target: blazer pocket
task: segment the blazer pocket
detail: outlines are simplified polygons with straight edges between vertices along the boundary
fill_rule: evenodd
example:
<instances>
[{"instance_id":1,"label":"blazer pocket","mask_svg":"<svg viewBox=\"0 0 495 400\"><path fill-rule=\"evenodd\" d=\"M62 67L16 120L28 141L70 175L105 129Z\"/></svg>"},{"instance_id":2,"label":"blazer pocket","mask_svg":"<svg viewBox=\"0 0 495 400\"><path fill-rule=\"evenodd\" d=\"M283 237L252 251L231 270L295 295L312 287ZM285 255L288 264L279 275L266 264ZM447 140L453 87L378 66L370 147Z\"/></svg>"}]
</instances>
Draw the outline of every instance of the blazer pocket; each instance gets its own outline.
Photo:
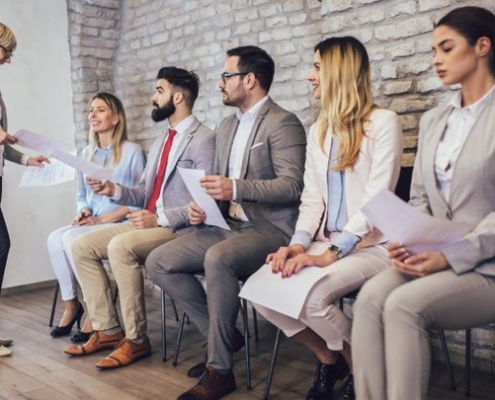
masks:
<instances>
[{"instance_id":1,"label":"blazer pocket","mask_svg":"<svg viewBox=\"0 0 495 400\"><path fill-rule=\"evenodd\" d=\"M191 169L193 166L193 160L187 159L183 160L178 160L177 165L177 167L188 169Z\"/></svg>"},{"instance_id":2,"label":"blazer pocket","mask_svg":"<svg viewBox=\"0 0 495 400\"><path fill-rule=\"evenodd\" d=\"M263 142L259 142L255 144L250 148L251 152L252 150L261 146L263 146L264 143Z\"/></svg>"}]
</instances>

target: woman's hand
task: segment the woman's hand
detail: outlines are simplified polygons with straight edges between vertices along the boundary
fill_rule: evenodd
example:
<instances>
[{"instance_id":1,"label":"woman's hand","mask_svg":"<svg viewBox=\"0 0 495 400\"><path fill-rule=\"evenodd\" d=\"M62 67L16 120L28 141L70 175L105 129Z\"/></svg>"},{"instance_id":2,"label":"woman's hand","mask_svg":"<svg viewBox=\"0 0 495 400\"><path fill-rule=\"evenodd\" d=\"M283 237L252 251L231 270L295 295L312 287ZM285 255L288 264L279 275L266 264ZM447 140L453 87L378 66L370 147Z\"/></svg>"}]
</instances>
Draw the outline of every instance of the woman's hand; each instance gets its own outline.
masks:
<instances>
[{"instance_id":1,"label":"woman's hand","mask_svg":"<svg viewBox=\"0 0 495 400\"><path fill-rule=\"evenodd\" d=\"M430 251L411 256L405 249L401 243L393 243L388 246L389 258L390 256L393 266L403 273L415 278L426 276L449 268L449 263L441 251Z\"/></svg>"},{"instance_id":2,"label":"woman's hand","mask_svg":"<svg viewBox=\"0 0 495 400\"><path fill-rule=\"evenodd\" d=\"M96 217L91 215L87 217L82 219L79 221L78 226L83 226L96 225L104 223L101 217Z\"/></svg>"},{"instance_id":3,"label":"woman's hand","mask_svg":"<svg viewBox=\"0 0 495 400\"><path fill-rule=\"evenodd\" d=\"M0 128L0 145L7 144L13 144L17 143L18 139L14 136L7 133L7 132Z\"/></svg>"},{"instance_id":4,"label":"woman's hand","mask_svg":"<svg viewBox=\"0 0 495 400\"><path fill-rule=\"evenodd\" d=\"M72 225L76 226L80 226L82 225L81 222L88 218L92 216L92 213L90 209L86 208L82 208L73 220Z\"/></svg>"},{"instance_id":5,"label":"woman's hand","mask_svg":"<svg viewBox=\"0 0 495 400\"><path fill-rule=\"evenodd\" d=\"M266 259L266 263L271 263L272 267L272 272L275 273L281 272L285 266L287 260L292 258L299 254L304 253L304 248L300 245L294 245L290 247L283 246L279 248L277 252L269 254Z\"/></svg>"},{"instance_id":6,"label":"woman's hand","mask_svg":"<svg viewBox=\"0 0 495 400\"><path fill-rule=\"evenodd\" d=\"M287 278L291 276L300 272L304 268L310 266L314 266L322 268L330 265L339 259L336 254L327 250L325 252L319 255L299 254L287 261L282 271L282 277Z\"/></svg>"},{"instance_id":7,"label":"woman's hand","mask_svg":"<svg viewBox=\"0 0 495 400\"><path fill-rule=\"evenodd\" d=\"M42 155L39 155L35 157L29 157L27 160L26 165L29 166L34 166L42 168L44 167L44 162L49 163L50 163L50 160L46 157Z\"/></svg>"}]
</instances>

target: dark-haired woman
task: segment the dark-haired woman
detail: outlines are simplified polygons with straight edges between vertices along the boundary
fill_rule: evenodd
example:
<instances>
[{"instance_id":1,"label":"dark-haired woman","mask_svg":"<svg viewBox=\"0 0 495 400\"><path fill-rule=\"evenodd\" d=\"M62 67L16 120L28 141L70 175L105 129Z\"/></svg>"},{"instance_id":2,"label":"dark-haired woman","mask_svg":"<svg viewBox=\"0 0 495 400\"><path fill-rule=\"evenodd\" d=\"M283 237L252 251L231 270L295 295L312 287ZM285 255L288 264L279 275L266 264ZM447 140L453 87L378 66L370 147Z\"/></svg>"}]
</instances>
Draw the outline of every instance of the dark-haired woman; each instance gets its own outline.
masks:
<instances>
[{"instance_id":1,"label":"dark-haired woman","mask_svg":"<svg viewBox=\"0 0 495 400\"><path fill-rule=\"evenodd\" d=\"M357 399L380 400L426 399L430 369L429 329L461 330L495 321L495 76L495 14L478 7L463 7L451 11L438 22L433 33L433 63L438 75L445 85L461 84L461 88L447 104L426 112L421 121L418 152L414 169L410 205L434 217L471 223L475 227L459 241L449 247L412 255L404 244L394 243L387 248L394 268L384 271L365 284L355 304L354 323L352 336L354 349L353 355Z\"/></svg>"}]
</instances>

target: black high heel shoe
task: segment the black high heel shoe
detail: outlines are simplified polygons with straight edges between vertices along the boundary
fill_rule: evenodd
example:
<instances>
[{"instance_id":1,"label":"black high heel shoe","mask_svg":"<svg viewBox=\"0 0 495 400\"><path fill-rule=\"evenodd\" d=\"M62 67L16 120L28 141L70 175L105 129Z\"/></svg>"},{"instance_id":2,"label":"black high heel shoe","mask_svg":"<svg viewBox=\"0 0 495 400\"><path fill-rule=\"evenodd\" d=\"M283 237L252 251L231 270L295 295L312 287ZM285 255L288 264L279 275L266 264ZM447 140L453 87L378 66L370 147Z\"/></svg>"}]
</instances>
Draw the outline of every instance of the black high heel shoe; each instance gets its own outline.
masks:
<instances>
[{"instance_id":1,"label":"black high heel shoe","mask_svg":"<svg viewBox=\"0 0 495 400\"><path fill-rule=\"evenodd\" d=\"M82 332L80 329L78 332L71 337L71 341L75 343L84 343L88 341L89 339L89 338L94 331L88 332L90 333Z\"/></svg>"},{"instance_id":2,"label":"black high heel shoe","mask_svg":"<svg viewBox=\"0 0 495 400\"><path fill-rule=\"evenodd\" d=\"M79 302L79 306L75 316L73 318L66 326L60 327L62 326L57 326L51 331L50 335L53 337L57 337L66 336L70 334L73 326L77 321L77 326L79 330L80 328L80 324L82 317L84 313L84 308Z\"/></svg>"}]
</instances>

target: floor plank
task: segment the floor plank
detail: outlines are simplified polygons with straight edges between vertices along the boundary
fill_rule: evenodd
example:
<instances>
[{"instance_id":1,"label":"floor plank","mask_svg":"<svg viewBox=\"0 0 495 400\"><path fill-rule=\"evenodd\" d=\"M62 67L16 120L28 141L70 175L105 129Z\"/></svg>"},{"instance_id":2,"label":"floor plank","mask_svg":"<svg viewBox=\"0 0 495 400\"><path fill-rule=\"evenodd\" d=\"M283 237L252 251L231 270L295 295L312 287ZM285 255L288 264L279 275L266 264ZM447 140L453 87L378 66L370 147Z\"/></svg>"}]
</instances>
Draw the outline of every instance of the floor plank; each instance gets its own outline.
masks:
<instances>
[{"instance_id":1,"label":"floor plank","mask_svg":"<svg viewBox=\"0 0 495 400\"><path fill-rule=\"evenodd\" d=\"M14 338L15 343L12 347L14 354L10 357L0 358L0 400L23 399L47 400L70 399L121 400L174 399L195 382L186 376L186 370L204 357L204 339L192 325L186 325L178 365L173 368L171 360L179 323L172 318L171 306L167 306L168 361L162 362L160 352L161 335L160 322L160 297L157 291L147 296L147 309L149 334L153 349L152 356L128 367L109 371L100 371L94 365L109 352L80 357L71 357L62 352L71 344L68 338L51 338L48 323L54 289L41 289L36 291L13 294L0 298L0 331L2 336ZM311 384L315 363L314 357L302 346L288 339L282 339L271 391L271 400L289 400L302 399ZM259 319L260 342L251 341L252 391L247 392L245 386L245 365L242 351L235 355L235 364L234 368L238 390L225 398L229 400L262 399L275 333L274 327L266 321ZM464 399L464 369L456 366L455 373L458 388L455 392L450 390L445 365L434 363L428 400L451 400ZM492 373L472 370L472 399L495 399L495 380ZM61 317L63 306L59 300L55 321Z\"/></svg>"}]
</instances>

